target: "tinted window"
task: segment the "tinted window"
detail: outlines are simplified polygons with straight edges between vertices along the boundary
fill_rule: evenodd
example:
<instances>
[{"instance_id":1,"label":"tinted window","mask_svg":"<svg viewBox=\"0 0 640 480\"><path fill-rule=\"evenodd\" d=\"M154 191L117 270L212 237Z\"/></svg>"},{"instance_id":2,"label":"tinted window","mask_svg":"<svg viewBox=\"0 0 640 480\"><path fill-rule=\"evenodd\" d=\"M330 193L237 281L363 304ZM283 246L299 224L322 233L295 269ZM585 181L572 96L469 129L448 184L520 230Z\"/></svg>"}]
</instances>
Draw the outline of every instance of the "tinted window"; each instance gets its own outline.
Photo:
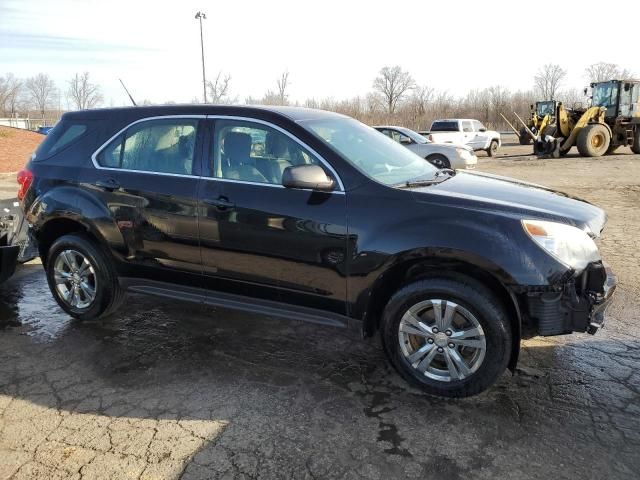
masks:
<instances>
[{"instance_id":1,"label":"tinted window","mask_svg":"<svg viewBox=\"0 0 640 480\"><path fill-rule=\"evenodd\" d=\"M245 121L218 121L215 128L216 136L214 143L214 171L216 177L242 181L262 183L281 184L283 171L290 166L308 164L321 164L316 157L284 133L262 124Z\"/></svg>"},{"instance_id":2,"label":"tinted window","mask_svg":"<svg viewBox=\"0 0 640 480\"><path fill-rule=\"evenodd\" d=\"M143 122L132 126L122 135L116 139L98 155L97 161L101 166L129 170L176 174L191 174L193 169L196 137L198 121L193 119L169 119Z\"/></svg>"},{"instance_id":3,"label":"tinted window","mask_svg":"<svg viewBox=\"0 0 640 480\"><path fill-rule=\"evenodd\" d=\"M55 154L81 137L87 131L87 125L82 123L74 123L65 121L61 121L52 129L36 151L36 155L35 160L40 160Z\"/></svg>"},{"instance_id":4,"label":"tinted window","mask_svg":"<svg viewBox=\"0 0 640 480\"><path fill-rule=\"evenodd\" d=\"M431 128L431 132L446 131L459 131L459 126L457 121L437 121L432 124Z\"/></svg>"}]
</instances>

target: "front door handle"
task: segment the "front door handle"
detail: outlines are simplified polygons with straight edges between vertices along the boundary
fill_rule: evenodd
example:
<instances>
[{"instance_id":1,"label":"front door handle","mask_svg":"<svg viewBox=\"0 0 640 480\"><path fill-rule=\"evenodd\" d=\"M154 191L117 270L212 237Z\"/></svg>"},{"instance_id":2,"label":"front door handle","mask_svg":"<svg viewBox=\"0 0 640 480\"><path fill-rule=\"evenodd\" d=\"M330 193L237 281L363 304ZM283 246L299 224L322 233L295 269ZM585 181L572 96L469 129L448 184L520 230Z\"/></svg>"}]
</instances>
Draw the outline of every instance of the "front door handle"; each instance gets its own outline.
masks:
<instances>
[{"instance_id":1,"label":"front door handle","mask_svg":"<svg viewBox=\"0 0 640 480\"><path fill-rule=\"evenodd\" d=\"M203 202L209 205L213 206L219 210L223 211L235 207L234 203L229 201L227 197L221 196L216 199L204 199Z\"/></svg>"},{"instance_id":2,"label":"front door handle","mask_svg":"<svg viewBox=\"0 0 640 480\"><path fill-rule=\"evenodd\" d=\"M109 191L113 191L121 187L118 181L112 178L106 178L108 179L98 180L95 182L95 186Z\"/></svg>"}]
</instances>

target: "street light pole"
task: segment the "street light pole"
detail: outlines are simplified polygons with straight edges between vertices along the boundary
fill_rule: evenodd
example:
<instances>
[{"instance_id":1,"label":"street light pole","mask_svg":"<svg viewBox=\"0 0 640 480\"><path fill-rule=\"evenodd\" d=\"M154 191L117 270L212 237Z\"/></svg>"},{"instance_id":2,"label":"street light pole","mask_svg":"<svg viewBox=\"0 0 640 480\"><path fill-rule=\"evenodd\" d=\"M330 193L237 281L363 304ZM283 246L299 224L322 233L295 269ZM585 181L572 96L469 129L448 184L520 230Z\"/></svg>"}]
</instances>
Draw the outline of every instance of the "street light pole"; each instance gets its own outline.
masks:
<instances>
[{"instance_id":1,"label":"street light pole","mask_svg":"<svg viewBox=\"0 0 640 480\"><path fill-rule=\"evenodd\" d=\"M206 13L198 11L194 17L199 20L200 26L201 45L202 63L203 88L203 93L204 103L207 104L206 83L205 71L204 52L203 39L202 20L206 18Z\"/></svg>"}]
</instances>

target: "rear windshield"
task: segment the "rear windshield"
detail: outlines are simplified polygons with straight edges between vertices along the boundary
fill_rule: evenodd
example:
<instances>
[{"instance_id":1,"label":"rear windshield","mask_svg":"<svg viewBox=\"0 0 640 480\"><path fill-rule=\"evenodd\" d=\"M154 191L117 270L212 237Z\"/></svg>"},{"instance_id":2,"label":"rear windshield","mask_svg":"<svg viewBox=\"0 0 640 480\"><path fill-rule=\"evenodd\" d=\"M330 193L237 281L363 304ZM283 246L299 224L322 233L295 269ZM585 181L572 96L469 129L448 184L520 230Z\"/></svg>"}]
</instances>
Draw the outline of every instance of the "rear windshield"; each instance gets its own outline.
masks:
<instances>
[{"instance_id":1,"label":"rear windshield","mask_svg":"<svg viewBox=\"0 0 640 480\"><path fill-rule=\"evenodd\" d=\"M47 134L46 138L40 145L36 152L34 160L41 160L45 158L50 157L80 138L87 130L87 126L85 123L61 121Z\"/></svg>"},{"instance_id":2,"label":"rear windshield","mask_svg":"<svg viewBox=\"0 0 640 480\"><path fill-rule=\"evenodd\" d=\"M455 131L455 132L459 131L459 125L457 121L437 121L432 124L430 132L438 132Z\"/></svg>"}]
</instances>

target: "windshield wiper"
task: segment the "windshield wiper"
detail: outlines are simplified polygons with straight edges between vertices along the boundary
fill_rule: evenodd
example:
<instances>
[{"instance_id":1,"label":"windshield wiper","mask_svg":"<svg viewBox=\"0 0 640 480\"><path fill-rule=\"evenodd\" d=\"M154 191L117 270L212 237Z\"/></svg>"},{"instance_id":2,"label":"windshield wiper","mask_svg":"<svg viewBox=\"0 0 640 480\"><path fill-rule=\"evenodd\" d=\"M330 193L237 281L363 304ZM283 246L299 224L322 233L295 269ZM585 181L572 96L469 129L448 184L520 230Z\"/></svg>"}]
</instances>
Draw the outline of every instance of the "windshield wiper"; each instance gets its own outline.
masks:
<instances>
[{"instance_id":1,"label":"windshield wiper","mask_svg":"<svg viewBox=\"0 0 640 480\"><path fill-rule=\"evenodd\" d=\"M417 179L411 180L394 185L394 187L399 188L413 188L423 186L427 186L440 183L447 180L452 177L456 174L455 170L447 168L444 168L437 171L433 177L429 179Z\"/></svg>"}]
</instances>

